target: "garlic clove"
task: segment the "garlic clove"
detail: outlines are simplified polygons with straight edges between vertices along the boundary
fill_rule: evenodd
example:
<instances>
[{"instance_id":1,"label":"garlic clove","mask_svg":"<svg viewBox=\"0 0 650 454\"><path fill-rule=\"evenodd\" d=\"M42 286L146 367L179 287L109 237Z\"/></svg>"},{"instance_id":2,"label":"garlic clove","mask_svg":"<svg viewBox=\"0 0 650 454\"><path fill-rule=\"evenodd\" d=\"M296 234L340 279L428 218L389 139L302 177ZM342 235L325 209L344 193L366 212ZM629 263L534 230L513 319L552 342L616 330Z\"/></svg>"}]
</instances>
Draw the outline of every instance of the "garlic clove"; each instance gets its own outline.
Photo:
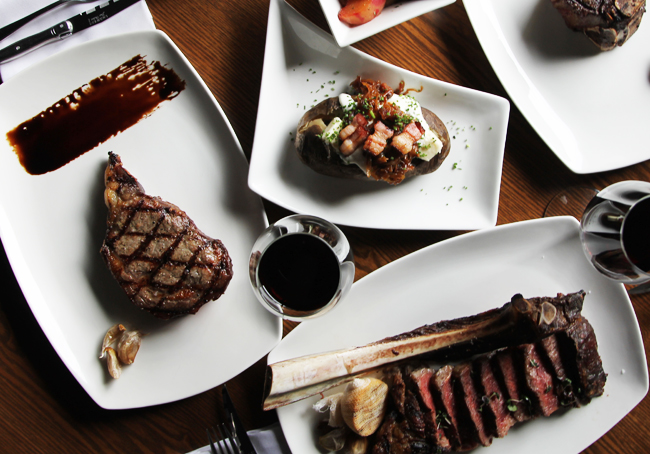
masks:
<instances>
[{"instance_id":1,"label":"garlic clove","mask_svg":"<svg viewBox=\"0 0 650 454\"><path fill-rule=\"evenodd\" d=\"M377 430L383 420L386 410L388 390L388 385L382 381L376 378L357 378L348 384L341 399L341 411L343 419L350 429L359 435L364 436L369 436Z\"/></svg>"},{"instance_id":2,"label":"garlic clove","mask_svg":"<svg viewBox=\"0 0 650 454\"><path fill-rule=\"evenodd\" d=\"M113 379L117 379L121 376L121 366L116 354L115 350L111 347L106 347L105 351L107 358L107 365L109 373Z\"/></svg>"},{"instance_id":3,"label":"garlic clove","mask_svg":"<svg viewBox=\"0 0 650 454\"><path fill-rule=\"evenodd\" d=\"M362 437L358 435L353 433L349 433L345 444L340 454L366 454L368 450L368 437Z\"/></svg>"},{"instance_id":4,"label":"garlic clove","mask_svg":"<svg viewBox=\"0 0 650 454\"><path fill-rule=\"evenodd\" d=\"M139 331L129 331L123 333L117 347L117 356L122 363L128 365L133 363L141 345L142 336Z\"/></svg>"},{"instance_id":5,"label":"garlic clove","mask_svg":"<svg viewBox=\"0 0 650 454\"><path fill-rule=\"evenodd\" d=\"M126 328L121 324L116 324L109 329L106 333L103 340L101 352L99 357L100 359L104 358L106 348L110 346L122 333L126 331Z\"/></svg>"},{"instance_id":6,"label":"garlic clove","mask_svg":"<svg viewBox=\"0 0 650 454\"><path fill-rule=\"evenodd\" d=\"M557 314L557 309L554 305L547 302L544 302L541 307L540 316L540 320L539 324L541 325L543 322L549 325L553 322Z\"/></svg>"},{"instance_id":7,"label":"garlic clove","mask_svg":"<svg viewBox=\"0 0 650 454\"><path fill-rule=\"evenodd\" d=\"M312 407L316 411L320 413L328 412L328 425L331 427L343 427L345 424L342 417L341 410L340 401L344 393L340 392L335 394L325 397L316 402Z\"/></svg>"},{"instance_id":8,"label":"garlic clove","mask_svg":"<svg viewBox=\"0 0 650 454\"><path fill-rule=\"evenodd\" d=\"M347 432L345 428L337 428L319 437L318 441L320 446L327 451L340 451L345 446L346 440L346 432Z\"/></svg>"}]
</instances>

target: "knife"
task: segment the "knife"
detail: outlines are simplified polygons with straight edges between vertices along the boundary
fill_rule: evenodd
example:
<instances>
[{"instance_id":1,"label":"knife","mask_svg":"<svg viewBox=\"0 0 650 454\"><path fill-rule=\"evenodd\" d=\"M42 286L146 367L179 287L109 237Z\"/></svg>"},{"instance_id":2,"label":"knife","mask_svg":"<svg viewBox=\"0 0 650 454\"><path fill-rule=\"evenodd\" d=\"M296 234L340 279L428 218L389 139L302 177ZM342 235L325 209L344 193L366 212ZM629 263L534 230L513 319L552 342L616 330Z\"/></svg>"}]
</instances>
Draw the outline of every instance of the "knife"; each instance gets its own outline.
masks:
<instances>
[{"instance_id":1,"label":"knife","mask_svg":"<svg viewBox=\"0 0 650 454\"><path fill-rule=\"evenodd\" d=\"M92 9L72 17L64 21L59 23L48 29L18 41L0 50L0 63L14 58L25 52L55 41L67 38L73 34L79 32L104 21L141 0L108 0L108 1Z\"/></svg>"},{"instance_id":2,"label":"knife","mask_svg":"<svg viewBox=\"0 0 650 454\"><path fill-rule=\"evenodd\" d=\"M239 440L244 454L256 454L256 451L253 445L236 412L234 405L225 385L224 383L222 390L222 397L227 417Z\"/></svg>"}]
</instances>

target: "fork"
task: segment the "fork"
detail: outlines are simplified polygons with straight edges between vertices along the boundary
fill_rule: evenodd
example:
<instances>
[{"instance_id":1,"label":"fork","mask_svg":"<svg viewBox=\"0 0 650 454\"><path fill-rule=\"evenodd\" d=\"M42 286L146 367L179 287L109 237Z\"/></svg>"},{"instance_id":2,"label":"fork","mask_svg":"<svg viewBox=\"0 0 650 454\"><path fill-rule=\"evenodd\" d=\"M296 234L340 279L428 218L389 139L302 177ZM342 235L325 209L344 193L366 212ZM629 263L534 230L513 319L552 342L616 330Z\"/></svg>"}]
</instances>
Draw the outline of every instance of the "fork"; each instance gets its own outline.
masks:
<instances>
[{"instance_id":1,"label":"fork","mask_svg":"<svg viewBox=\"0 0 650 454\"><path fill-rule=\"evenodd\" d=\"M212 454L242 454L240 447L232 432L225 424L221 424L215 428L207 429L206 430ZM213 440L213 436L216 440L216 445Z\"/></svg>"}]
</instances>

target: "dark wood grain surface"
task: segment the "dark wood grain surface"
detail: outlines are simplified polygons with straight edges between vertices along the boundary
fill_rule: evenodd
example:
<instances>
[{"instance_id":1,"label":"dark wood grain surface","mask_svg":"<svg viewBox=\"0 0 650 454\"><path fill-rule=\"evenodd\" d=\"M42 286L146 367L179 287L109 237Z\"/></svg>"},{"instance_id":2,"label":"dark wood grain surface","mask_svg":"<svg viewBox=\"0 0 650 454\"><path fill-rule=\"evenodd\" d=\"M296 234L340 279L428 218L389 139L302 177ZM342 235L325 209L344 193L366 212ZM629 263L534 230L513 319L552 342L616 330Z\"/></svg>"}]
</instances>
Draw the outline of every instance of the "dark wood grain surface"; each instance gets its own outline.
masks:
<instances>
[{"instance_id":1,"label":"dark wood grain surface","mask_svg":"<svg viewBox=\"0 0 650 454\"><path fill-rule=\"evenodd\" d=\"M0 253L0 364L0 452L59 453L185 453L206 444L205 429L223 420L220 387L181 401L149 408L119 411L104 411L92 401L63 364L38 325L16 281L3 249ZM156 26L168 34L195 67L227 114L247 155L251 153L262 72L269 0L147 0ZM360 50L398 66L434 78L509 98L482 51L461 1L414 19L354 45ZM498 215L498 225L542 217L546 203L561 189L574 185L585 185L599 188L626 179L650 180L650 163L646 162L624 169L589 175L576 175L566 168L538 136L515 106L511 104ZM358 279L391 262L421 248L462 233L455 231L388 231L343 227L353 246ZM625 418L585 451L591 453L619 453L636 454L650 452L650 400L646 398ZM263 359L227 383L247 429L264 427L278 420L275 413L261 411L265 363ZM631 297L644 337L647 353L650 325L650 295ZM290 0L300 12L323 29L329 30L317 0ZM290 213L280 207L265 203L271 222ZM285 334L295 327L295 323L284 322Z\"/></svg>"}]
</instances>

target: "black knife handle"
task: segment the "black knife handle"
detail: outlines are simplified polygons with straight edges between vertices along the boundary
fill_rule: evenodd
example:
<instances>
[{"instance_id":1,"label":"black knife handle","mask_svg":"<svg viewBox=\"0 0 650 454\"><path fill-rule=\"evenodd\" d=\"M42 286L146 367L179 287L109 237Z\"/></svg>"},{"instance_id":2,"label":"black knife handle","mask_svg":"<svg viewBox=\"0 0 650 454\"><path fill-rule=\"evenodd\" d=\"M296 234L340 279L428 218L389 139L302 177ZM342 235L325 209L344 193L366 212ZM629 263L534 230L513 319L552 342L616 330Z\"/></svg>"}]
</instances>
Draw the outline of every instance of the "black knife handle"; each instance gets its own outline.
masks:
<instances>
[{"instance_id":1,"label":"black knife handle","mask_svg":"<svg viewBox=\"0 0 650 454\"><path fill-rule=\"evenodd\" d=\"M0 62L6 61L19 55L25 52L36 48L55 40L59 40L71 35L73 31L72 23L69 21L64 21L57 24L51 28L18 41L0 50Z\"/></svg>"},{"instance_id":2,"label":"black knife handle","mask_svg":"<svg viewBox=\"0 0 650 454\"><path fill-rule=\"evenodd\" d=\"M0 28L0 40L2 40L23 26L37 17L51 10L64 3L64 0L58 0L29 15L10 24Z\"/></svg>"}]
</instances>

